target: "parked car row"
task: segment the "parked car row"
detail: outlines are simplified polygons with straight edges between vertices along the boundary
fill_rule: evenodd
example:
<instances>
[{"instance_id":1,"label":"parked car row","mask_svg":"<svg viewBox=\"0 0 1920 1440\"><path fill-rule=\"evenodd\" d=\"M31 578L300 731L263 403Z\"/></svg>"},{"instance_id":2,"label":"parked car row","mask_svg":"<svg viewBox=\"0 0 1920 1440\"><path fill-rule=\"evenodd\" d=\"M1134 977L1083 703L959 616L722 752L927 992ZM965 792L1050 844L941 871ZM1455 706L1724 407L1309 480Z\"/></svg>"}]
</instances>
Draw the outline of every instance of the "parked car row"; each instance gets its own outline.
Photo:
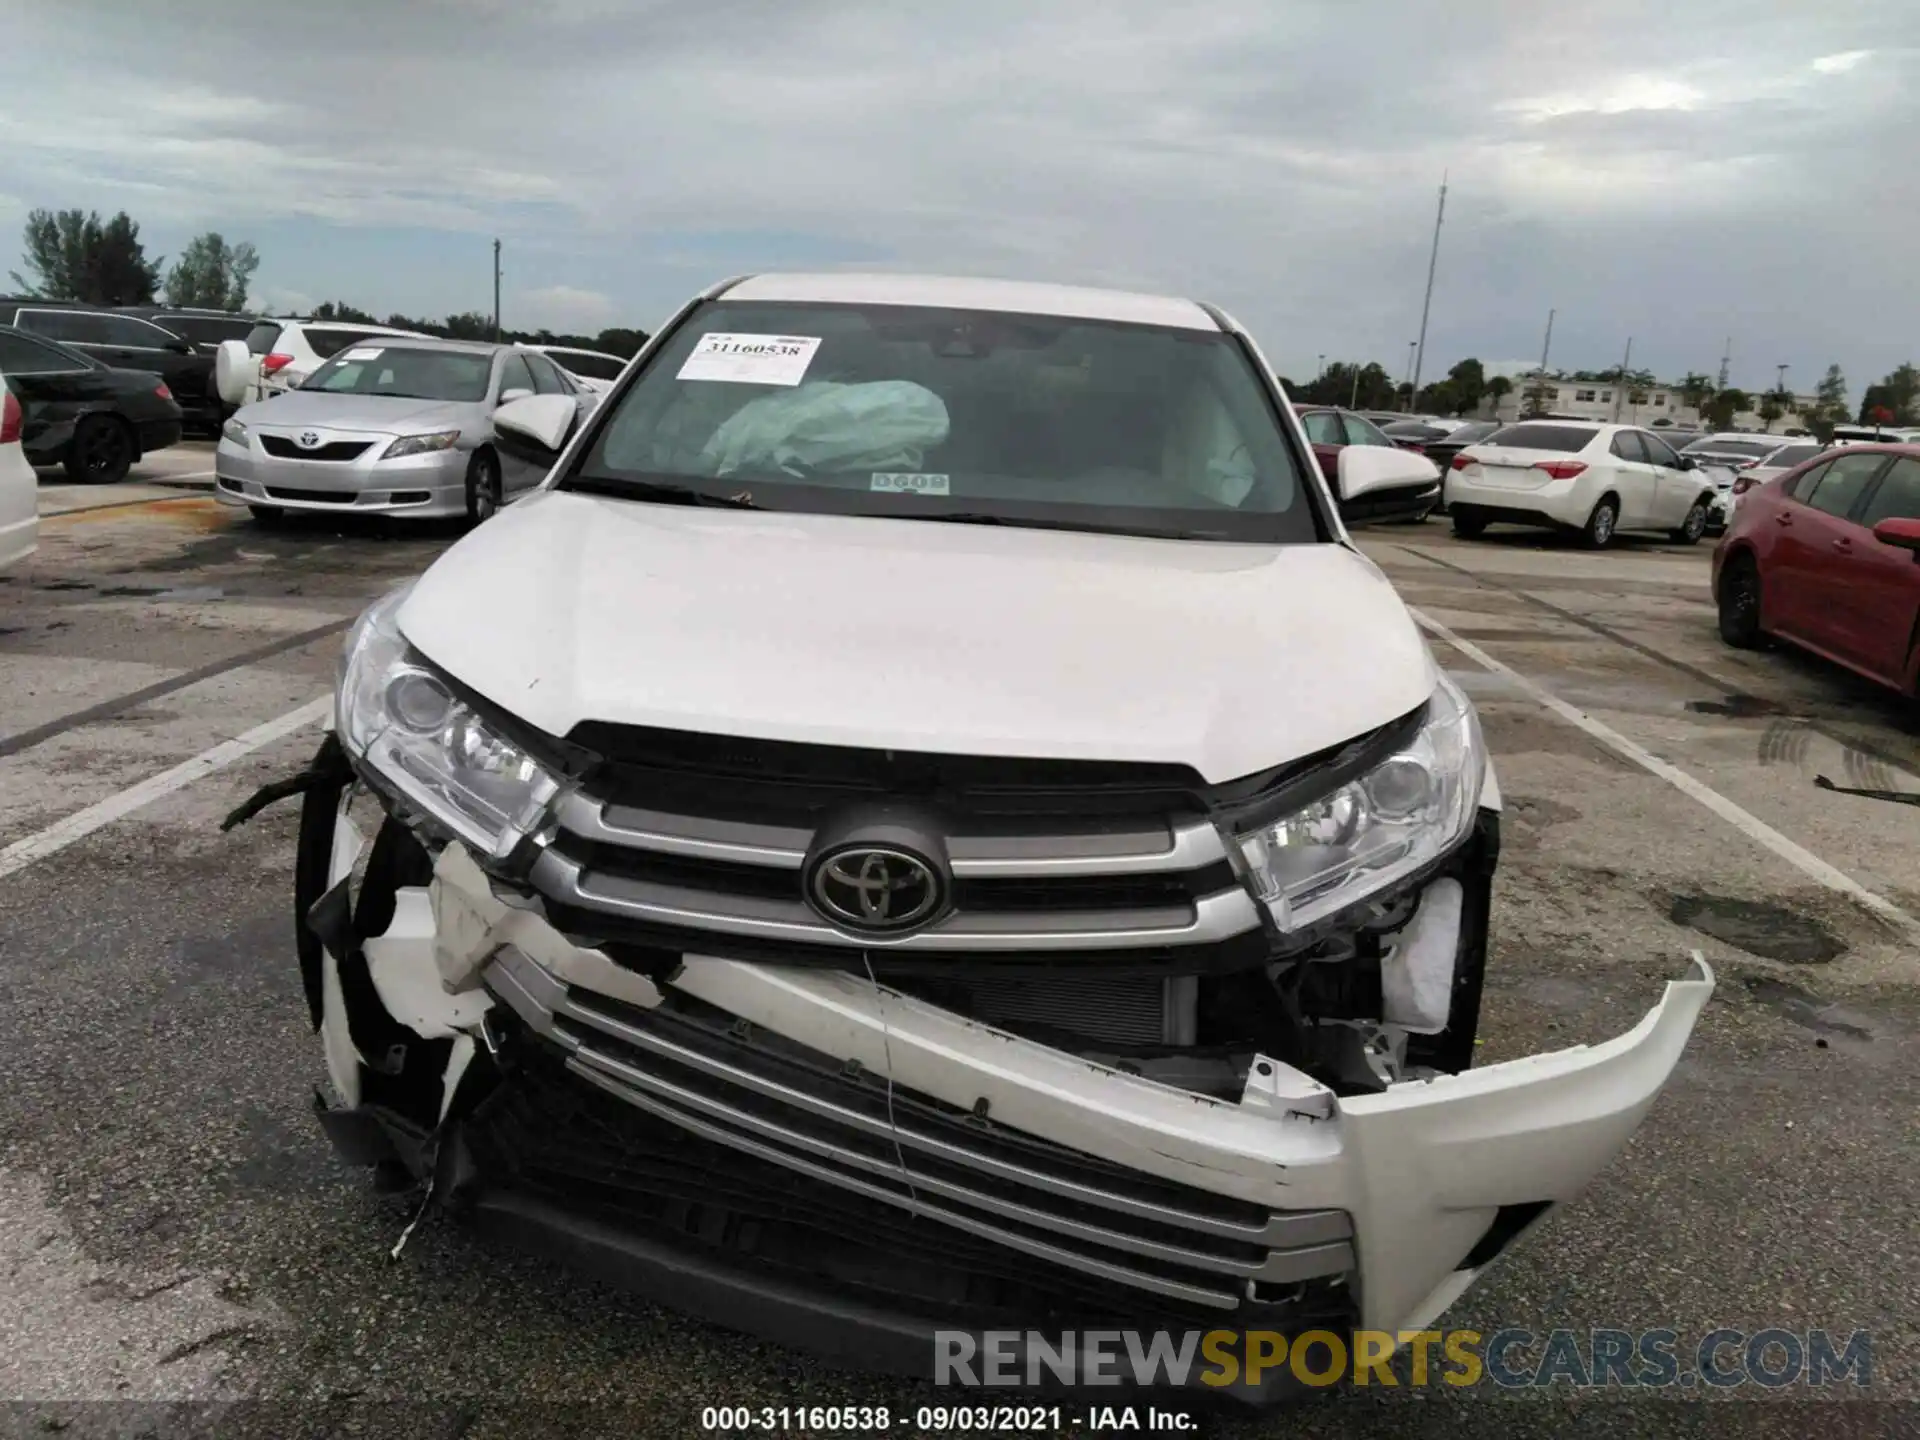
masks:
<instances>
[{"instance_id":1,"label":"parked car row","mask_svg":"<svg viewBox=\"0 0 1920 1440\"><path fill-rule=\"evenodd\" d=\"M15 416L15 439L30 467L63 466L71 480L89 483L118 483L141 456L179 442L185 413L169 383L156 371L114 367L81 350L14 327L0 326L0 363L10 415Z\"/></svg>"}]
</instances>

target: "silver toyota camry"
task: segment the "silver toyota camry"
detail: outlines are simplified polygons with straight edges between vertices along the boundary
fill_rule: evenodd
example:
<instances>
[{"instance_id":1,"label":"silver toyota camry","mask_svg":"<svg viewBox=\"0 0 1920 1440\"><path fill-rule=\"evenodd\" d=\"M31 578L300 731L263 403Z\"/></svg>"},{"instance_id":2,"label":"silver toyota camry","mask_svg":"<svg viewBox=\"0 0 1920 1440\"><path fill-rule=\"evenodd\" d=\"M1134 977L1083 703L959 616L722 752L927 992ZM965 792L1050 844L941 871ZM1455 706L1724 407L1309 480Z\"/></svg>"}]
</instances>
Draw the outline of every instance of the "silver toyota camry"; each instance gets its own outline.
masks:
<instances>
[{"instance_id":1,"label":"silver toyota camry","mask_svg":"<svg viewBox=\"0 0 1920 1440\"><path fill-rule=\"evenodd\" d=\"M246 505L260 521L275 521L290 511L368 513L481 520L544 477L544 468L513 456L495 443L493 416L500 405L533 394L576 396L584 408L595 400L542 354L513 345L380 337L344 349L307 378L298 388L240 409L224 426L215 461L217 498L228 504Z\"/></svg>"}]
</instances>

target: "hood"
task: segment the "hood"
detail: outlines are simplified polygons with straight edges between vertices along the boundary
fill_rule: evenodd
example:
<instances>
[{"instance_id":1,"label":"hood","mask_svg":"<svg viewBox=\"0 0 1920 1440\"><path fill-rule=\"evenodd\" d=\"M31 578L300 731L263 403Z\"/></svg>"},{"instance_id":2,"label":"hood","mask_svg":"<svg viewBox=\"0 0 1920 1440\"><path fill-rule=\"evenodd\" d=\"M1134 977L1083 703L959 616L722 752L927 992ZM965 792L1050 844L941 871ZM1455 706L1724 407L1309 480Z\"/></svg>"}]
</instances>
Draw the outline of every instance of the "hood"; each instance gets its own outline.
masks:
<instances>
[{"instance_id":1,"label":"hood","mask_svg":"<svg viewBox=\"0 0 1920 1440\"><path fill-rule=\"evenodd\" d=\"M432 662L525 721L558 736L589 720L792 741L950 753L1185 764L1210 782L1232 779L1339 744L1420 705L1437 681L1431 656L1405 606L1374 563L1341 544L1258 546L866 518L684 508L547 491L510 508L456 544L416 582L398 617L402 632Z\"/></svg>"},{"instance_id":2,"label":"hood","mask_svg":"<svg viewBox=\"0 0 1920 1440\"><path fill-rule=\"evenodd\" d=\"M425 430L457 428L471 422L481 402L452 402L294 390L243 407L236 416L243 424L270 426L323 425L336 428L387 433L413 433Z\"/></svg>"}]
</instances>

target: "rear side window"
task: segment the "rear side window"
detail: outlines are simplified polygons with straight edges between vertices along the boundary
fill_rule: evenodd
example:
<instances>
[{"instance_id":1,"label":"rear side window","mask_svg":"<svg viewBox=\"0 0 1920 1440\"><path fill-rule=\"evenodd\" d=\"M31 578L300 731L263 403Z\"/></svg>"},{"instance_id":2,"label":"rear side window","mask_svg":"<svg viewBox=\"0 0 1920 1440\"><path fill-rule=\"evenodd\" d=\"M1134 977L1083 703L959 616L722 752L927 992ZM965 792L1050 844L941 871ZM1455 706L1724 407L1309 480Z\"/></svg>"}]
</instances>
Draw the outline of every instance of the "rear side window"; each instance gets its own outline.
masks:
<instances>
[{"instance_id":1,"label":"rear side window","mask_svg":"<svg viewBox=\"0 0 1920 1440\"><path fill-rule=\"evenodd\" d=\"M363 329L323 326L304 326L301 331L307 343L316 355L324 359L331 358L349 345L370 338L378 332Z\"/></svg>"},{"instance_id":2,"label":"rear side window","mask_svg":"<svg viewBox=\"0 0 1920 1440\"><path fill-rule=\"evenodd\" d=\"M1575 453L1586 448L1599 432L1594 428L1538 423L1523 423L1508 427L1495 433L1484 443L1508 447Z\"/></svg>"},{"instance_id":3,"label":"rear side window","mask_svg":"<svg viewBox=\"0 0 1920 1440\"><path fill-rule=\"evenodd\" d=\"M555 365L543 355L536 352L527 352L523 358L531 374L535 391L540 394L560 394L569 393ZM502 388L506 388L504 381Z\"/></svg>"},{"instance_id":4,"label":"rear side window","mask_svg":"<svg viewBox=\"0 0 1920 1440\"><path fill-rule=\"evenodd\" d=\"M1612 454L1621 459L1636 463L1646 463L1647 456L1638 434L1631 431L1617 432L1609 447Z\"/></svg>"},{"instance_id":5,"label":"rear side window","mask_svg":"<svg viewBox=\"0 0 1920 1440\"><path fill-rule=\"evenodd\" d=\"M551 358L563 368L575 375L587 378L611 381L617 379L625 368L626 362L614 357L574 351L561 351L553 354Z\"/></svg>"},{"instance_id":6,"label":"rear side window","mask_svg":"<svg viewBox=\"0 0 1920 1440\"><path fill-rule=\"evenodd\" d=\"M1864 508L1860 523L1870 528L1884 519L1920 519L1920 461L1905 456L1897 459L1883 477Z\"/></svg>"},{"instance_id":7,"label":"rear side window","mask_svg":"<svg viewBox=\"0 0 1920 1440\"><path fill-rule=\"evenodd\" d=\"M251 321L239 318L230 319L211 316L160 315L154 321L173 333L198 345L215 346L224 341L232 339L249 339L256 328Z\"/></svg>"},{"instance_id":8,"label":"rear side window","mask_svg":"<svg viewBox=\"0 0 1920 1440\"><path fill-rule=\"evenodd\" d=\"M17 375L71 372L89 367L79 364L69 355L24 335L0 333L0 375Z\"/></svg>"},{"instance_id":9,"label":"rear side window","mask_svg":"<svg viewBox=\"0 0 1920 1440\"><path fill-rule=\"evenodd\" d=\"M1679 463L1677 455L1673 451L1661 438L1645 432L1637 432L1651 463L1664 468L1677 468Z\"/></svg>"},{"instance_id":10,"label":"rear side window","mask_svg":"<svg viewBox=\"0 0 1920 1440\"><path fill-rule=\"evenodd\" d=\"M254 325L248 332L245 337L250 354L261 355L272 353L284 327L279 322L265 322Z\"/></svg>"},{"instance_id":11,"label":"rear side window","mask_svg":"<svg viewBox=\"0 0 1920 1440\"><path fill-rule=\"evenodd\" d=\"M1840 518L1846 517L1866 485L1887 461L1885 453L1869 453L1842 454L1825 467L1809 493L1803 484L1801 497L1812 508Z\"/></svg>"},{"instance_id":12,"label":"rear side window","mask_svg":"<svg viewBox=\"0 0 1920 1440\"><path fill-rule=\"evenodd\" d=\"M1763 462L1770 468L1790 469L1811 460L1823 452L1823 447L1816 445L1804 445L1787 447L1772 454Z\"/></svg>"},{"instance_id":13,"label":"rear side window","mask_svg":"<svg viewBox=\"0 0 1920 1440\"><path fill-rule=\"evenodd\" d=\"M109 344L105 321L108 317L87 312L70 310L23 310L19 312L17 324L22 328L66 343Z\"/></svg>"}]
</instances>

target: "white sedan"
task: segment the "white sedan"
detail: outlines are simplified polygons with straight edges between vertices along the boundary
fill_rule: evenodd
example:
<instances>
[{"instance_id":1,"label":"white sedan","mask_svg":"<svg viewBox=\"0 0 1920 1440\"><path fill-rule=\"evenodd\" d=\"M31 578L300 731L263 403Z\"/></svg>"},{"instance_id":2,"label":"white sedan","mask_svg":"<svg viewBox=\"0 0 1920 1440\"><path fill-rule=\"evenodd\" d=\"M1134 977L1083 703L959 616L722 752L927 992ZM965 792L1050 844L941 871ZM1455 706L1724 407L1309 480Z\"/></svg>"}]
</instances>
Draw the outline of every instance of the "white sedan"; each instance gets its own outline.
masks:
<instances>
[{"instance_id":1,"label":"white sedan","mask_svg":"<svg viewBox=\"0 0 1920 1440\"><path fill-rule=\"evenodd\" d=\"M0 375L0 569L33 555L38 542L38 480L22 449L23 408Z\"/></svg>"},{"instance_id":2,"label":"white sedan","mask_svg":"<svg viewBox=\"0 0 1920 1440\"><path fill-rule=\"evenodd\" d=\"M1716 493L1712 480L1653 433L1633 426L1572 421L1520 421L1463 450L1453 460L1444 482L1445 501L1456 534L1472 539L1494 522L1576 531L1590 547L1605 547L1622 531L1663 531L1680 543L1695 544L1707 530Z\"/></svg>"}]
</instances>

